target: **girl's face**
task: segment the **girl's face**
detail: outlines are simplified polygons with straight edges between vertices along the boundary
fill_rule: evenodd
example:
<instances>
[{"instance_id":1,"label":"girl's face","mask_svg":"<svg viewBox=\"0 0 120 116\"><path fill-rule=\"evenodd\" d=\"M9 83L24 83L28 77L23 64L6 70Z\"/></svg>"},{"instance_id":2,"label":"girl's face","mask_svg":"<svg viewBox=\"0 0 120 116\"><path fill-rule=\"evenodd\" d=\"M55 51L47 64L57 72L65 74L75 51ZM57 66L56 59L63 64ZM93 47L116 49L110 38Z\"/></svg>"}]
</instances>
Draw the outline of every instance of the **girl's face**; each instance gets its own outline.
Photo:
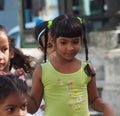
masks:
<instances>
[{"instance_id":1,"label":"girl's face","mask_svg":"<svg viewBox=\"0 0 120 116\"><path fill-rule=\"evenodd\" d=\"M47 54L48 56L55 51L54 46L52 42L51 35L50 37L50 33L48 33L48 37L47 48ZM45 37L44 34L41 38L41 40L43 44L44 47L45 45ZM41 48L42 51L45 51L43 49L45 48Z\"/></svg>"},{"instance_id":2,"label":"girl's face","mask_svg":"<svg viewBox=\"0 0 120 116\"><path fill-rule=\"evenodd\" d=\"M6 97L4 101L3 99L3 101L0 105L0 116L27 116L27 100L25 96L26 95L24 95L20 93L14 93L10 94L7 98Z\"/></svg>"},{"instance_id":3,"label":"girl's face","mask_svg":"<svg viewBox=\"0 0 120 116\"><path fill-rule=\"evenodd\" d=\"M66 37L58 37L56 40L55 44L55 48L56 52L61 58L69 61L74 59L74 58L79 51L81 44L81 38L79 37L70 38Z\"/></svg>"},{"instance_id":4,"label":"girl's face","mask_svg":"<svg viewBox=\"0 0 120 116\"><path fill-rule=\"evenodd\" d=\"M8 38L5 32L1 31L0 32L0 71L5 71L6 73L6 69L7 70L9 66L8 67L9 61L9 43Z\"/></svg>"},{"instance_id":5,"label":"girl's face","mask_svg":"<svg viewBox=\"0 0 120 116\"><path fill-rule=\"evenodd\" d=\"M9 48L9 42L7 34L3 31L0 31L0 71L8 72L9 70L9 62L10 58L12 58Z\"/></svg>"}]
</instances>

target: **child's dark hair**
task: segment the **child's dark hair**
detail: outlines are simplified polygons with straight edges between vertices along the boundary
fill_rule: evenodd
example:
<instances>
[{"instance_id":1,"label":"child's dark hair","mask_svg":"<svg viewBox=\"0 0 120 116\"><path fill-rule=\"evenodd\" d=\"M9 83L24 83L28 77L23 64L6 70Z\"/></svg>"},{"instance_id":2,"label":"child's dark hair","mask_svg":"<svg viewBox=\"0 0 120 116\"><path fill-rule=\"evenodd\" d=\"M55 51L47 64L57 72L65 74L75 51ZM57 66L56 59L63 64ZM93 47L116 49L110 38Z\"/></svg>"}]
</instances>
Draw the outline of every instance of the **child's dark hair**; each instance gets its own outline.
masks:
<instances>
[{"instance_id":1,"label":"child's dark hair","mask_svg":"<svg viewBox=\"0 0 120 116\"><path fill-rule=\"evenodd\" d=\"M12 74L7 74L5 75L0 75L0 102L1 104L3 100L7 98L10 94L17 92L23 93L24 95L28 95L28 87L25 81L21 79L18 79L20 78Z\"/></svg>"},{"instance_id":2,"label":"child's dark hair","mask_svg":"<svg viewBox=\"0 0 120 116\"><path fill-rule=\"evenodd\" d=\"M79 20L75 17L70 15L62 15L57 17L53 20L52 25L50 29L51 31L51 37L52 35L53 39L55 39L60 36L65 37L75 37L79 36L82 37L83 30L82 25Z\"/></svg>"},{"instance_id":3,"label":"child's dark hair","mask_svg":"<svg viewBox=\"0 0 120 116\"><path fill-rule=\"evenodd\" d=\"M36 40L40 46L41 47L43 48L44 52L44 62L46 62L47 56L46 55L47 49L48 35L48 29L49 31L48 26L48 21L45 21L41 23L36 26L35 25L34 31L34 35ZM44 35L45 37L45 47L43 44L41 40L41 36Z\"/></svg>"},{"instance_id":4,"label":"child's dark hair","mask_svg":"<svg viewBox=\"0 0 120 116\"><path fill-rule=\"evenodd\" d=\"M26 73L32 73L35 67L36 66L31 63L36 62L36 59L34 57L27 55L26 55L19 49L14 47L14 39L13 39L9 37L10 50L11 48L14 52L14 56L10 61L10 71L12 67L15 69L23 68Z\"/></svg>"},{"instance_id":5,"label":"child's dark hair","mask_svg":"<svg viewBox=\"0 0 120 116\"><path fill-rule=\"evenodd\" d=\"M67 14L63 15L62 15L55 18L52 22L51 29L50 27L51 33L52 38L56 40L56 38L60 37L58 36L65 37L76 37L80 36L81 37L85 47L86 61L88 62L88 50L87 43L86 34L85 23L84 23L82 18L81 17L77 17L70 15L65 15ZM87 64L86 68L85 66L85 72L87 69L87 72L89 76L93 76L93 75L90 69L89 64Z\"/></svg>"}]
</instances>

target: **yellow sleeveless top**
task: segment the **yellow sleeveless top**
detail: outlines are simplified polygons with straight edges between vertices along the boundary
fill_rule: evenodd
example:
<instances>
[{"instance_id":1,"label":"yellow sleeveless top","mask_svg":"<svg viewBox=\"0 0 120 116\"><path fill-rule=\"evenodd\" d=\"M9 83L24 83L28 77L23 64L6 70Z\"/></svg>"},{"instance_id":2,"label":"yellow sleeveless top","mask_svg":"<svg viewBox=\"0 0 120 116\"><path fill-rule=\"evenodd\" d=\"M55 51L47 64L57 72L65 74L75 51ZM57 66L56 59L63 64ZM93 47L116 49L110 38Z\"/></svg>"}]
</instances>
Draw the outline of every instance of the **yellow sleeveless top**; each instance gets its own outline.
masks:
<instances>
[{"instance_id":1,"label":"yellow sleeveless top","mask_svg":"<svg viewBox=\"0 0 120 116\"><path fill-rule=\"evenodd\" d=\"M50 62L49 62L42 64L42 81L44 88L44 98L46 106L44 116L91 116L89 115L88 102L87 85L91 78L86 75L84 71L85 63L82 63L82 65L80 69L74 73L66 74L61 73L54 69L54 68Z\"/></svg>"}]
</instances>

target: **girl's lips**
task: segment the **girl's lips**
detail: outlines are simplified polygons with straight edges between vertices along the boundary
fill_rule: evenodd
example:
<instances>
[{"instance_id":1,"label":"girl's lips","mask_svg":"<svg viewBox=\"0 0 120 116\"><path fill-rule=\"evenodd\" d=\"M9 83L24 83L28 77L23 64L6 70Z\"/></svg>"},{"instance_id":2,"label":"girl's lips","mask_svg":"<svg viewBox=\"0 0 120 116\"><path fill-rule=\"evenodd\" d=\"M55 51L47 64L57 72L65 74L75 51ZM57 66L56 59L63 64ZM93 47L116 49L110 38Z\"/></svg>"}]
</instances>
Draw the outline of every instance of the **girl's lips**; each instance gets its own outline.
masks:
<instances>
[{"instance_id":1,"label":"girl's lips","mask_svg":"<svg viewBox=\"0 0 120 116\"><path fill-rule=\"evenodd\" d=\"M75 54L73 53L67 53L66 56L73 56Z\"/></svg>"}]
</instances>

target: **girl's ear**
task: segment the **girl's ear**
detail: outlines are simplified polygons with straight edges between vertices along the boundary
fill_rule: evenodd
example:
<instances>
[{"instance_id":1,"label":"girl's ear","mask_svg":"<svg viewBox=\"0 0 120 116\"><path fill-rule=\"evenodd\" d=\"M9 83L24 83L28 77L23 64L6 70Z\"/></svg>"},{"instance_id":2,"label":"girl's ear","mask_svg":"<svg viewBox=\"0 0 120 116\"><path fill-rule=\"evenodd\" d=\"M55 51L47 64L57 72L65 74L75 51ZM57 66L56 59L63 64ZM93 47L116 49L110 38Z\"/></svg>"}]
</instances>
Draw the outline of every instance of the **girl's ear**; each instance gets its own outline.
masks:
<instances>
[{"instance_id":1,"label":"girl's ear","mask_svg":"<svg viewBox=\"0 0 120 116\"><path fill-rule=\"evenodd\" d=\"M9 56L11 60L14 56L14 50L12 49L10 49L10 53Z\"/></svg>"}]
</instances>

